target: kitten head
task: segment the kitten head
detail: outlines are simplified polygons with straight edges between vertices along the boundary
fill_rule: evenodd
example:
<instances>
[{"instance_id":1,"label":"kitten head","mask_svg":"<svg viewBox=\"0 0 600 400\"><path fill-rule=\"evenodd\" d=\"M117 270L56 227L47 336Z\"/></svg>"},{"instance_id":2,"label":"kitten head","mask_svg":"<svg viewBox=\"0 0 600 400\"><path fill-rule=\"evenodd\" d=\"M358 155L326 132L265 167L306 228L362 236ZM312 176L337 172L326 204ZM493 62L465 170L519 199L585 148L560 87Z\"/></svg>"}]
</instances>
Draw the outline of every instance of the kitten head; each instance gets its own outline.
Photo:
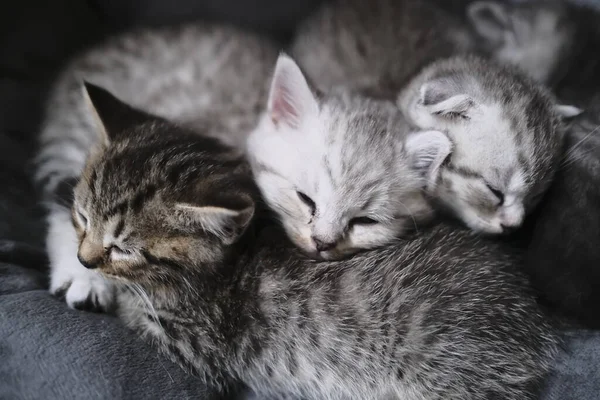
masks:
<instances>
[{"instance_id":1,"label":"kitten head","mask_svg":"<svg viewBox=\"0 0 600 400\"><path fill-rule=\"evenodd\" d=\"M499 62L518 66L539 82L549 83L556 78L561 62L572 46L572 37L575 30L573 24L568 23L567 3L562 1L543 0L543 1L512 2L500 1L475 1L467 7L467 19L475 34L476 42L480 50Z\"/></svg>"},{"instance_id":2,"label":"kitten head","mask_svg":"<svg viewBox=\"0 0 600 400\"><path fill-rule=\"evenodd\" d=\"M266 112L248 141L249 158L258 185L267 203L278 215L291 240L314 259L339 259L361 250L373 248L383 245L412 229L431 215L431 209L422 195L423 173L411 168L410 162L421 163L424 170L435 168L435 162L420 159L431 154L440 154L449 143L440 132L420 132L410 146L403 146L402 135L407 126L399 110L391 103L369 100L342 91L319 97L313 93L296 63L283 54L277 62Z\"/></svg>"},{"instance_id":3,"label":"kitten head","mask_svg":"<svg viewBox=\"0 0 600 400\"><path fill-rule=\"evenodd\" d=\"M72 218L79 240L78 258L85 267L97 270L106 276L127 281L165 283L187 269L204 268L222 260L227 251L246 229L253 216L255 191L249 167L228 149L215 141L191 134L163 120L147 115L124 104L103 89L87 84L86 96L90 107L90 120L99 133L100 143L90 156L81 178L74 191Z\"/></svg>"},{"instance_id":4,"label":"kitten head","mask_svg":"<svg viewBox=\"0 0 600 400\"><path fill-rule=\"evenodd\" d=\"M561 156L563 133L560 121L562 116L571 116L581 112L574 107L558 106L547 92L510 68L503 68L476 58L454 58L435 63L423 70L400 95L398 103L410 121L420 129L434 129L446 132L453 144L452 154L445 160L437 176L426 185L430 193L474 230L495 234L512 230L520 226L527 212L533 208L550 183Z\"/></svg>"}]
</instances>

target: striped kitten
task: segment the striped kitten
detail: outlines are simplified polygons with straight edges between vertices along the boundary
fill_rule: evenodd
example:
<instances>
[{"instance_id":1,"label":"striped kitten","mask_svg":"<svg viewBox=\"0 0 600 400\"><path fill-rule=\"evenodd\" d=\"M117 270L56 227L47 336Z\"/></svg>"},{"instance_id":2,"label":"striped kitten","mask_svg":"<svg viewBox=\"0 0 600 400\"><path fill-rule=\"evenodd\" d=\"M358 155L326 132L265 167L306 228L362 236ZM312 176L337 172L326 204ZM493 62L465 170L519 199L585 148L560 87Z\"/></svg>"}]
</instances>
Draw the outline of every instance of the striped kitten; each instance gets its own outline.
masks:
<instances>
[{"instance_id":1,"label":"striped kitten","mask_svg":"<svg viewBox=\"0 0 600 400\"><path fill-rule=\"evenodd\" d=\"M119 294L119 314L123 321L205 382L224 389L232 382L242 381L257 393L257 398L368 399L398 398L405 400L442 399L532 399L538 382L544 376L556 351L556 338L514 266L519 257L496 242L486 242L469 234L440 226L423 233L414 241L400 241L378 251L363 253L349 260L316 264L302 256L274 226L255 226L256 189L247 166L224 146L186 133L164 121L135 111L100 89L91 86L90 93L97 110L102 146L91 158L75 191L73 217L80 241L79 255L85 265L124 285ZM420 188L397 188L400 198Z\"/></svg>"},{"instance_id":2,"label":"striped kitten","mask_svg":"<svg viewBox=\"0 0 600 400\"><path fill-rule=\"evenodd\" d=\"M473 57L456 57L433 63L424 69L398 96L398 105L410 122L420 129L434 129L446 132L452 144L451 156L444 160L439 171L427 184L427 191L446 208L458 217L473 230L493 234L497 234L513 230L521 225L526 214L532 210L550 184L559 163L562 152L563 134L561 118L577 115L581 111L574 107L558 105L548 92L518 71Z\"/></svg>"},{"instance_id":3,"label":"striped kitten","mask_svg":"<svg viewBox=\"0 0 600 400\"><path fill-rule=\"evenodd\" d=\"M85 269L76 258L76 238L71 226L69 209L73 182L79 177L89 150L96 144L97 138L91 127L92 123L86 113L80 86L82 78L106 87L128 102L140 108L187 126L200 133L215 137L243 149L247 132L255 125L259 111L266 100L268 82L278 51L274 45L258 37L226 27L209 25L191 25L184 27L138 31L113 38L75 59L68 67L57 82L48 104L47 114L40 141L41 146L36 177L43 191L49 209L47 246L51 263L51 293L66 295L66 300L70 307L101 310L110 306L113 293L109 286Z\"/></svg>"},{"instance_id":4,"label":"striped kitten","mask_svg":"<svg viewBox=\"0 0 600 400\"><path fill-rule=\"evenodd\" d=\"M416 132L406 145L403 140L412 130L394 103L371 100L343 91L335 91L320 97L314 95L299 68L291 58L283 55L277 61L266 112L248 139L248 153L257 182L267 203L279 216L284 227L292 241L314 259L338 259L362 250L378 247L388 243L427 222L433 214L430 205L418 188L423 186L426 175L434 171L450 149L445 135L435 131ZM434 161L429 154L440 155ZM423 172L418 171L413 165L419 165Z\"/></svg>"}]
</instances>

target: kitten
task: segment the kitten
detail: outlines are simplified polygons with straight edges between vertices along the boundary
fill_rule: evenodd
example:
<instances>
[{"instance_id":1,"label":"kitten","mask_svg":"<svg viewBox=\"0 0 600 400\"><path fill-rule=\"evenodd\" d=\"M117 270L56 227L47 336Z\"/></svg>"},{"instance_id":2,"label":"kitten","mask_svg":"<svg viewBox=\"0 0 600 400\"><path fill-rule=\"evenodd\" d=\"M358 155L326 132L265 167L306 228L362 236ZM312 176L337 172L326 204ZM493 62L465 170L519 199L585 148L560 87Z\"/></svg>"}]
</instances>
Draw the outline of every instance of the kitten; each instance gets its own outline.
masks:
<instances>
[{"instance_id":1,"label":"kitten","mask_svg":"<svg viewBox=\"0 0 600 400\"><path fill-rule=\"evenodd\" d=\"M300 26L292 46L291 54L297 61L311 82L324 92L333 87L340 86L365 92L372 96L392 98L418 70L439 57L446 57L469 50L471 43L467 28L456 18L431 1L417 0L378 0L366 2L359 0L340 0L326 3Z\"/></svg>"},{"instance_id":2,"label":"kitten","mask_svg":"<svg viewBox=\"0 0 600 400\"><path fill-rule=\"evenodd\" d=\"M110 307L113 294L111 287L84 268L76 258L76 236L71 226L69 211L73 185L81 173L87 154L98 141L86 112L80 86L82 78L105 86L133 105L192 128L197 132L218 138L243 150L246 135L256 123L260 109L266 100L269 79L278 51L275 45L258 37L226 27L210 25L190 25L181 27L132 32L111 39L74 60L59 79L49 100L47 114L41 137L36 178L43 191L49 209L47 245L51 263L51 293L64 295L69 306L77 308L103 310Z\"/></svg>"},{"instance_id":3,"label":"kitten","mask_svg":"<svg viewBox=\"0 0 600 400\"><path fill-rule=\"evenodd\" d=\"M566 2L550 0L534 1L476 1L467 6L466 10L467 20L472 29L474 39L478 50L500 62L518 66L539 82L548 83L557 79L556 73L561 69L561 55L571 51L572 45L569 40L572 28L566 25L563 14L566 9Z\"/></svg>"},{"instance_id":4,"label":"kitten","mask_svg":"<svg viewBox=\"0 0 600 400\"><path fill-rule=\"evenodd\" d=\"M434 213L423 194L416 190L424 184L423 175L413 166L418 164L425 174L437 168L436 162L428 158L430 153L435 154L449 151L449 141L444 134L434 131L416 132L404 143L411 129L394 103L372 100L340 90L318 97L312 92L300 69L291 58L283 55L278 60L272 82L267 108L257 127L249 136L247 152L259 187L268 205L276 212L292 241L314 259L338 259L362 250L382 246L426 223Z\"/></svg>"},{"instance_id":5,"label":"kitten","mask_svg":"<svg viewBox=\"0 0 600 400\"><path fill-rule=\"evenodd\" d=\"M566 152L555 179L533 219L533 233L527 256L526 268L543 297L553 308L594 330L600 328L600 316L598 312L600 301L600 251L598 244L600 233L600 98L597 97L593 108L575 119L566 132Z\"/></svg>"},{"instance_id":6,"label":"kitten","mask_svg":"<svg viewBox=\"0 0 600 400\"><path fill-rule=\"evenodd\" d=\"M474 30L479 38L479 46L496 59L517 65L539 81L552 86L560 100L585 108L593 99L600 84L600 75L598 49L600 45L600 12L597 7L565 1L549 1L545 0L518 3L491 1L477 2L470 6L469 12Z\"/></svg>"},{"instance_id":7,"label":"kitten","mask_svg":"<svg viewBox=\"0 0 600 400\"><path fill-rule=\"evenodd\" d=\"M131 109L97 87L88 88L97 111L100 133L105 139L100 150L92 156L75 191L73 218L80 240L79 255L85 265L125 285L119 293L119 314L125 323L206 382L224 389L232 381L242 381L262 398L353 399L399 398L404 399L532 399L538 382L548 370L556 350L556 338L514 266L520 257L497 242L486 242L467 233L440 226L423 233L414 241L400 241L380 250L360 254L348 261L315 263L303 257L274 226L255 227L256 190L246 164L217 142L191 135L161 120ZM398 197L412 197L402 193L416 189L399 187Z\"/></svg>"},{"instance_id":8,"label":"kitten","mask_svg":"<svg viewBox=\"0 0 600 400\"><path fill-rule=\"evenodd\" d=\"M457 57L433 63L424 69L398 96L398 105L411 123L420 129L434 129L446 132L453 143L451 154L443 163L439 171L427 185L427 191L446 208L461 219L467 226L476 231L494 234L512 231L521 225L527 212L532 210L552 180L561 155L563 138L562 117L573 116L581 111L574 107L557 105L549 93L517 71L474 57Z\"/></svg>"}]
</instances>

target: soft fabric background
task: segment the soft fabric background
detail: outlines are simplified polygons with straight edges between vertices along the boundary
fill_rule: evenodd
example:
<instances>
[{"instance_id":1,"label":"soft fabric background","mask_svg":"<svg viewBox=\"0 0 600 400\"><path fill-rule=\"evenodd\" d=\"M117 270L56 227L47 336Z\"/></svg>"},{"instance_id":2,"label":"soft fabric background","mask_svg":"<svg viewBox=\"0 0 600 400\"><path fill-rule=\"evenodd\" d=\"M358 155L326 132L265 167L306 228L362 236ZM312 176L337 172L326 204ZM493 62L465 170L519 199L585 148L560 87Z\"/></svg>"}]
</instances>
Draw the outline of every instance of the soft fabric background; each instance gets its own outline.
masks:
<instances>
[{"instance_id":1,"label":"soft fabric background","mask_svg":"<svg viewBox=\"0 0 600 400\"><path fill-rule=\"evenodd\" d=\"M150 25L190 20L199 16L232 22L273 33L284 39L288 37L295 23L315 6L320 0L86 0L21 0L17 2L5 2L0 10L0 341L0 399L113 399L216 398L215 394L155 352L149 345L138 340L112 317L71 310L47 293L47 265L43 245L44 228L42 207L30 182L32 155L48 86L57 70L69 56L106 35L136 24ZM548 383L545 400L590 400L600 398L600 333L579 332L568 335L565 351ZM443 5L453 8L466 0L439 0Z\"/></svg>"}]
</instances>

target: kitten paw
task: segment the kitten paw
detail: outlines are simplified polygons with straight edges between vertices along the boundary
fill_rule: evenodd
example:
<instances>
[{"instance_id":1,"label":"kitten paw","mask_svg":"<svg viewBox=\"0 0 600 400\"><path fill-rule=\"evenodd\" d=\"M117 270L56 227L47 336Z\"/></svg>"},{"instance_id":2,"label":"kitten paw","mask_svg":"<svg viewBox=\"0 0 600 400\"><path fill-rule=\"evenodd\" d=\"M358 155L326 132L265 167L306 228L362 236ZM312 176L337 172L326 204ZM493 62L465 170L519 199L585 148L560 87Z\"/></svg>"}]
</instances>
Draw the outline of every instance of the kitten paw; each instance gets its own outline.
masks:
<instances>
[{"instance_id":1,"label":"kitten paw","mask_svg":"<svg viewBox=\"0 0 600 400\"><path fill-rule=\"evenodd\" d=\"M50 289L51 293L67 302L68 306L75 309L94 312L109 312L113 309L115 302L115 295L113 285L98 276L88 277L84 277L78 276L66 282L62 282L62 285Z\"/></svg>"}]
</instances>

